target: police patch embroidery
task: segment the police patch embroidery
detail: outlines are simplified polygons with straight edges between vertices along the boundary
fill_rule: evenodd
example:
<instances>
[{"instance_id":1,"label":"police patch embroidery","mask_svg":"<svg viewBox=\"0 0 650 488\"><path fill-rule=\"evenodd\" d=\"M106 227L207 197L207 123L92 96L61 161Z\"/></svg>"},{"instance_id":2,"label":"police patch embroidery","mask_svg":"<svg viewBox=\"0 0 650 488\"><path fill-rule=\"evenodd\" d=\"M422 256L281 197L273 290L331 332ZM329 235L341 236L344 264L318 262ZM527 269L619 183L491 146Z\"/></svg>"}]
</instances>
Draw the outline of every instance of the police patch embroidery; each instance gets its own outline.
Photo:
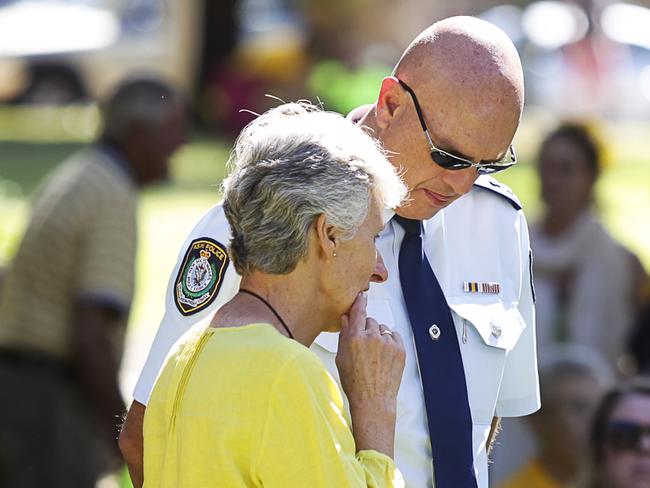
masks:
<instances>
[{"instance_id":1,"label":"police patch embroidery","mask_svg":"<svg viewBox=\"0 0 650 488\"><path fill-rule=\"evenodd\" d=\"M187 250L175 281L175 304L182 315L189 316L209 306L217 296L229 263L229 259L225 246L212 239L204 237L192 241Z\"/></svg>"}]
</instances>

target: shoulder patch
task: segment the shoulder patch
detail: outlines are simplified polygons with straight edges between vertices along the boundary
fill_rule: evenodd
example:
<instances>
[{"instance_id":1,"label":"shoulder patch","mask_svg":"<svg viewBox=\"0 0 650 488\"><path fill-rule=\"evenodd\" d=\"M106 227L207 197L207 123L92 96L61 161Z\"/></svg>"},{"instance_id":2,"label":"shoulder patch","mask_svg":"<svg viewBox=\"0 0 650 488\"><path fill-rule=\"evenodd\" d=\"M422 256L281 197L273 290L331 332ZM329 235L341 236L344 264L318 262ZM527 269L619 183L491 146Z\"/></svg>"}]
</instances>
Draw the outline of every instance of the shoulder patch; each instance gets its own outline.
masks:
<instances>
[{"instance_id":1,"label":"shoulder patch","mask_svg":"<svg viewBox=\"0 0 650 488\"><path fill-rule=\"evenodd\" d=\"M185 254L177 275L174 288L174 301L180 313L185 316L192 315L209 306L217 296L229 263L229 258L225 246L211 238L203 237L193 240L190 244Z\"/></svg>"},{"instance_id":2,"label":"shoulder patch","mask_svg":"<svg viewBox=\"0 0 650 488\"><path fill-rule=\"evenodd\" d=\"M494 192L504 198L517 210L521 210L522 206L520 201L510 188L492 177L485 175L480 175L473 185L477 187Z\"/></svg>"}]
</instances>

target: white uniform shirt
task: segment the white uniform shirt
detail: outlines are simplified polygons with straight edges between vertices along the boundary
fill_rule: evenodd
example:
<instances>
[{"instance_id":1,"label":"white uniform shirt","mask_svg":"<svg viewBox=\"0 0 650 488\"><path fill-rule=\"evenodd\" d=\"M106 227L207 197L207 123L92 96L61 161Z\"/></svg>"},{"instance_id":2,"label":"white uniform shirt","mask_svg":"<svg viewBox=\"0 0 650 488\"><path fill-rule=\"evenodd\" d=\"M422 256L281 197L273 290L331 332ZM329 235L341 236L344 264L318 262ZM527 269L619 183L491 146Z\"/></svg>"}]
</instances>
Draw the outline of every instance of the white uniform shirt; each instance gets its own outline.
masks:
<instances>
[{"instance_id":1,"label":"white uniform shirt","mask_svg":"<svg viewBox=\"0 0 650 488\"><path fill-rule=\"evenodd\" d=\"M540 406L536 362L534 312L530 274L528 230L523 213L515 208L505 197L475 186L471 192L424 223L423 247L451 308L463 360L473 424L473 442L474 462L479 488L488 487L486 443L493 416L525 416ZM406 347L406 366L398 396L395 452L396 461L409 487L419 488L433 486L431 452L424 401L413 339L399 279L398 258L404 232L399 225L390 221L380 235L378 246L389 274L387 283L371 285L368 300L368 315L398 331L404 339ZM146 404L155 379L166 355L174 341L199 320L210 315L236 293L240 282L231 264L228 268L218 296L210 306L193 315L185 317L178 312L174 296L176 278L184 255L184 249L169 284L165 315L134 393L135 400ZM186 242L186 247L197 238L209 236L223 244L228 244L230 236L221 205L216 205L199 223ZM334 362L338 338L336 334L320 334L312 348L321 358L334 377L339 377ZM464 282L499 283L499 294L469 293L464 291ZM502 193L507 192L493 180L481 176L481 185Z\"/></svg>"}]
</instances>

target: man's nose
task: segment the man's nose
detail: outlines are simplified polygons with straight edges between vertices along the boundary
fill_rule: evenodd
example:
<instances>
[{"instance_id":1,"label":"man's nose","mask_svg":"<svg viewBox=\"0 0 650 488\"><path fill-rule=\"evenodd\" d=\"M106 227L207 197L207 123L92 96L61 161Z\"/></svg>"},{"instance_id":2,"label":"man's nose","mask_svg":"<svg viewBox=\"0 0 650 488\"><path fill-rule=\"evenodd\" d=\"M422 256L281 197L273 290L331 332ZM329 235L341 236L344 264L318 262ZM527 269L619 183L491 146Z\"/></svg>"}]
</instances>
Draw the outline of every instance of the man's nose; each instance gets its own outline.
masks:
<instances>
[{"instance_id":1,"label":"man's nose","mask_svg":"<svg viewBox=\"0 0 650 488\"><path fill-rule=\"evenodd\" d=\"M388 273L383 261L381 254L376 250L376 259L375 268L372 276L370 282L382 283L386 281L388 277Z\"/></svg>"},{"instance_id":2,"label":"man's nose","mask_svg":"<svg viewBox=\"0 0 650 488\"><path fill-rule=\"evenodd\" d=\"M457 195L463 195L469 192L477 178L478 174L475 168L468 168L460 170L445 170L444 172L443 181L449 186L450 186Z\"/></svg>"}]
</instances>

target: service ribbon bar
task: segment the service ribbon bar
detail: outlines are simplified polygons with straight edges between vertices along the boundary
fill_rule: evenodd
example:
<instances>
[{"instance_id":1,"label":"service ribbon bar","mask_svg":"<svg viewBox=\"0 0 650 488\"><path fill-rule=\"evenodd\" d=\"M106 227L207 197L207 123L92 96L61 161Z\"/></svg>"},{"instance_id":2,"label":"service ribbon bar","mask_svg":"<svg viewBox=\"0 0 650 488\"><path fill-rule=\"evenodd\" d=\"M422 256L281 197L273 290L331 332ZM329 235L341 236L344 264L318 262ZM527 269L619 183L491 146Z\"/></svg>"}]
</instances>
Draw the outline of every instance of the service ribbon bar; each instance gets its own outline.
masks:
<instances>
[{"instance_id":1,"label":"service ribbon bar","mask_svg":"<svg viewBox=\"0 0 650 488\"><path fill-rule=\"evenodd\" d=\"M495 294L499 294L500 290L500 284L495 282L464 282L463 288L466 293L476 293Z\"/></svg>"}]
</instances>

